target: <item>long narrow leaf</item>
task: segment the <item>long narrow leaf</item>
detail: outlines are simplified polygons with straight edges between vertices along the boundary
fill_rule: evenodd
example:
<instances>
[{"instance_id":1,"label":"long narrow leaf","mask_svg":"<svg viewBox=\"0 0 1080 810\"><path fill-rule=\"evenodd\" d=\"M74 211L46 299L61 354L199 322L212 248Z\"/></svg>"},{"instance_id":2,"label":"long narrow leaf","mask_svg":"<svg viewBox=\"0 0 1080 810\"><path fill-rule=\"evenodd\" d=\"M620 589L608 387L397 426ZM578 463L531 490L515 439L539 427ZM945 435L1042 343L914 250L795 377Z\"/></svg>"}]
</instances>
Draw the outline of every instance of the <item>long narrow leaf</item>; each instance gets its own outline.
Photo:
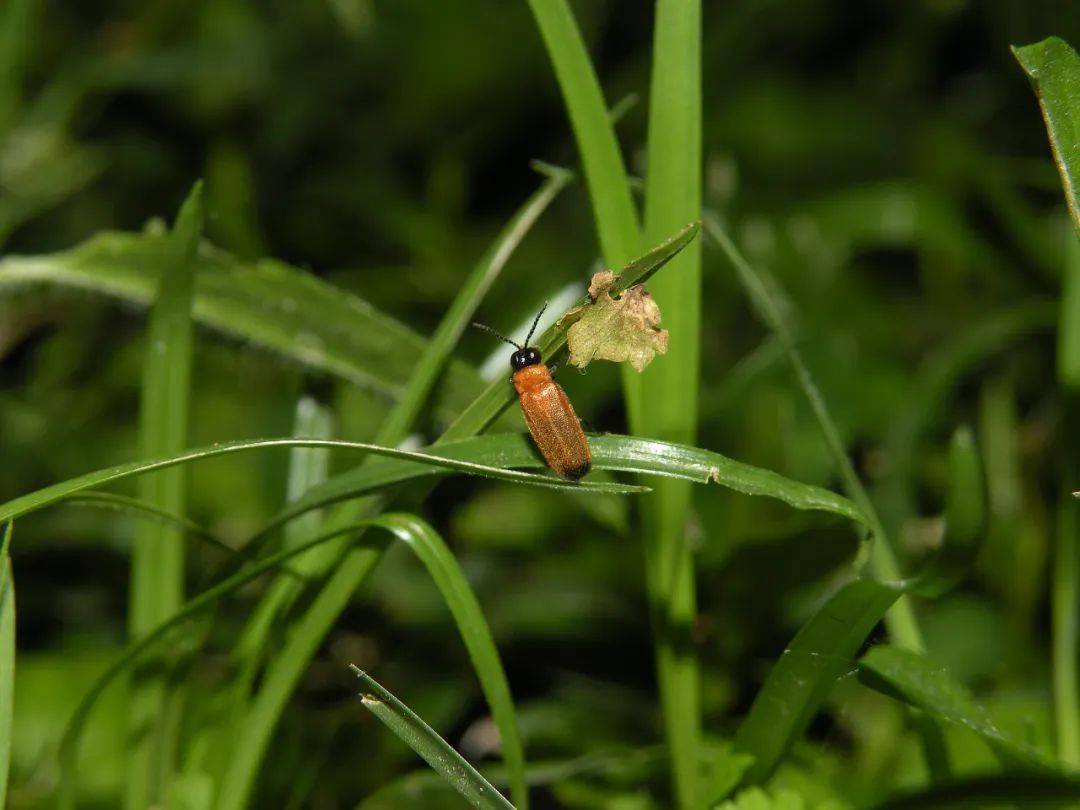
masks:
<instances>
[{"instance_id":1,"label":"long narrow leaf","mask_svg":"<svg viewBox=\"0 0 1080 810\"><path fill-rule=\"evenodd\" d=\"M1031 80L1038 97L1055 161L1058 167L1067 205L1078 233L1080 234L1080 144L1080 56L1064 41L1057 37L1050 37L1040 42L1012 49L1015 56Z\"/></svg>"},{"instance_id":2,"label":"long narrow leaf","mask_svg":"<svg viewBox=\"0 0 1080 810\"><path fill-rule=\"evenodd\" d=\"M448 441L474 435L483 431L515 398L514 390L505 379L498 379L491 382L445 431L439 441ZM701 224L695 221L684 226L674 234L622 268L611 294L615 295L636 284L644 283L689 245L699 232ZM563 317L535 340L535 344L545 359L550 363L566 344L566 334L573 320ZM579 304L586 304L588 299L584 297Z\"/></svg>"},{"instance_id":3,"label":"long narrow leaf","mask_svg":"<svg viewBox=\"0 0 1080 810\"><path fill-rule=\"evenodd\" d=\"M250 344L264 347L279 355L397 399L402 396L411 370L415 367L427 343L418 334L356 296L286 264L269 258L249 264L204 243L198 252L192 317L202 325ZM155 275L165 237L155 233L134 234L110 232L97 235L70 251L42 256L6 256L0 259L0 295L44 284L89 291L145 306L153 301ZM470 401L483 381L469 364L452 358L439 399L439 418L452 418Z\"/></svg>"},{"instance_id":4,"label":"long narrow leaf","mask_svg":"<svg viewBox=\"0 0 1080 810\"><path fill-rule=\"evenodd\" d=\"M418 716L392 694L356 666L349 665L363 684L365 691L361 693L363 705L370 711L450 783L472 806L486 810L513 810L513 806L469 763Z\"/></svg>"},{"instance_id":5,"label":"long narrow leaf","mask_svg":"<svg viewBox=\"0 0 1080 810\"><path fill-rule=\"evenodd\" d=\"M605 483L571 483L547 476L497 468L427 452L407 451L365 443L334 440L274 438L222 443L187 451L177 455L152 460L126 463L82 475L21 496L0 506L0 521L13 519L53 504L79 492L159 470L200 460L234 453L285 447L321 447L336 449L362 451L378 455L415 461L421 464L507 481L525 483L550 488L625 494L644 491L640 487Z\"/></svg>"},{"instance_id":6,"label":"long narrow leaf","mask_svg":"<svg viewBox=\"0 0 1080 810\"><path fill-rule=\"evenodd\" d=\"M987 712L962 685L954 681L946 670L930 661L921 654L882 644L870 650L859 661L859 677L862 682L875 689L905 702L928 713L938 720L969 729L982 738L1003 760L1007 765L1046 770L1055 768L1055 763L1035 749L1006 735L998 729Z\"/></svg>"},{"instance_id":7,"label":"long narrow leaf","mask_svg":"<svg viewBox=\"0 0 1080 810\"><path fill-rule=\"evenodd\" d=\"M140 448L145 458L176 454L187 446L188 420L193 342L192 304L195 268L194 258L203 229L202 183L196 184L183 204L174 227L165 244L155 298L148 325L144 358L139 427ZM179 727L176 698L167 694L167 673L160 667L134 673L128 708L132 740L130 777L125 784L127 807L140 807L165 801L172 774ZM132 550L128 624L129 635L137 638L177 610L184 598L185 544L182 533L160 522L142 522L138 528ZM141 477L139 484L141 500L166 512L182 515L186 498L186 468L174 467Z\"/></svg>"},{"instance_id":8,"label":"long narrow leaf","mask_svg":"<svg viewBox=\"0 0 1080 810\"><path fill-rule=\"evenodd\" d=\"M984 486L977 452L969 430L960 430L954 435L950 450L949 521L941 549L916 576L904 581L882 582L860 578L841 587L800 630L775 663L735 736L735 750L753 756L753 762L743 779L743 784L757 784L768 778L792 743L801 735L838 678L853 669L852 658L885 613L901 596L912 592L934 597L954 586L974 558L985 517L981 493Z\"/></svg>"},{"instance_id":9,"label":"long narrow leaf","mask_svg":"<svg viewBox=\"0 0 1080 810\"><path fill-rule=\"evenodd\" d=\"M15 589L9 554L13 525L10 521L4 527L0 547L0 807L5 807L11 755L14 703L14 677L16 658L15 633Z\"/></svg>"},{"instance_id":10,"label":"long narrow leaf","mask_svg":"<svg viewBox=\"0 0 1080 810\"><path fill-rule=\"evenodd\" d=\"M463 332L486 293L533 225L572 176L566 171L548 166L546 182L528 199L467 277L412 373L405 392L376 434L376 444L396 445L406 437ZM232 758L225 778L223 792L237 809L245 805L269 735L284 707L288 693L279 693L269 698L261 697L263 708L243 725L243 735L239 744L245 754ZM326 590L345 598L359 587L360 579L352 579L354 570L363 576L374 565L374 551L350 550L336 567ZM364 515L371 504L352 500L330 514L327 525L333 527L347 524ZM309 658L293 655L276 660L280 682L293 684ZM526 810L528 802L524 781L524 764L515 761L512 791L522 810ZM318 614L320 621L336 614L321 610Z\"/></svg>"},{"instance_id":11,"label":"long narrow leaf","mask_svg":"<svg viewBox=\"0 0 1080 810\"><path fill-rule=\"evenodd\" d=\"M658 484L655 496L641 505L646 581L651 608L659 691L677 806L694 810L700 806L701 719L699 670L694 646L684 643L685 628L692 625L697 614L694 557L685 536L692 492L686 482L666 481ZM656 0L650 92L643 239L649 244L685 221L701 219L702 120L701 0ZM673 260L671 268L653 281L650 291L663 315L663 321L670 334L669 351L640 374L624 364L622 375L630 427L633 434L692 444L697 432L700 379L701 247L699 242L690 245Z\"/></svg>"},{"instance_id":12,"label":"long narrow leaf","mask_svg":"<svg viewBox=\"0 0 1080 810\"><path fill-rule=\"evenodd\" d=\"M609 114L600 85L569 4L564 0L528 0L540 31L559 84L571 122L586 176L603 256L610 267L621 266L639 251L641 238L625 165L619 147L612 118Z\"/></svg>"}]
</instances>

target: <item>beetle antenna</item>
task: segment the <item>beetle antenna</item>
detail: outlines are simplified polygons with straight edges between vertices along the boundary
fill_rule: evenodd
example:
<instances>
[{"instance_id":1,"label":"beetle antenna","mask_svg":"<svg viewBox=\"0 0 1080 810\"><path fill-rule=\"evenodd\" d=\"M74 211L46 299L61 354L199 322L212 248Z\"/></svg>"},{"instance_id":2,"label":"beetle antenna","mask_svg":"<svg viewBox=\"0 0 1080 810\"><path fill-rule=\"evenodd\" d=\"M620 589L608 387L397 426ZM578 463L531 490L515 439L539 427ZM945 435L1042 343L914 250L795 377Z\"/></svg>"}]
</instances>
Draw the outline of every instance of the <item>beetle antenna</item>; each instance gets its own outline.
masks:
<instances>
[{"instance_id":1,"label":"beetle antenna","mask_svg":"<svg viewBox=\"0 0 1080 810\"><path fill-rule=\"evenodd\" d=\"M487 332L493 335L499 339L515 347L520 350L523 348L521 345L511 340L496 330L484 324L477 322L473 322L472 326Z\"/></svg>"},{"instance_id":2,"label":"beetle antenna","mask_svg":"<svg viewBox=\"0 0 1080 810\"><path fill-rule=\"evenodd\" d=\"M550 302L545 302L544 306L541 309L534 320L525 342L525 346L529 346L540 319L544 313Z\"/></svg>"}]
</instances>

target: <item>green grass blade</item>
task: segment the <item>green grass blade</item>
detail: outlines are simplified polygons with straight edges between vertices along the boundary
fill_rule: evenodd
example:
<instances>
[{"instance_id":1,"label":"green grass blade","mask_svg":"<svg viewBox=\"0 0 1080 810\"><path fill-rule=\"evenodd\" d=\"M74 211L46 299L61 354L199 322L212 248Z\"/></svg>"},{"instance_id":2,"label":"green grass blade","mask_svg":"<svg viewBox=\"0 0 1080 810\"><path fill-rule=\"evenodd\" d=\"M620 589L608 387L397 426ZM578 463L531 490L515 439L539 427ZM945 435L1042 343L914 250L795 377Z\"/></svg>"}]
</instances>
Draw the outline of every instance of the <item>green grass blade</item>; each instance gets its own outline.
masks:
<instances>
[{"instance_id":1,"label":"green grass blade","mask_svg":"<svg viewBox=\"0 0 1080 810\"><path fill-rule=\"evenodd\" d=\"M13 519L53 504L79 492L155 471L204 459L241 452L286 447L324 447L334 449L362 451L372 454L415 461L428 465L506 481L517 482L555 489L590 490L612 494L625 494L644 491L639 487L607 483L567 482L548 476L503 469L425 452L407 451L366 443L335 440L276 438L222 443L187 451L177 455L152 460L126 463L79 476L24 495L0 506L0 521Z\"/></svg>"},{"instance_id":2,"label":"green grass blade","mask_svg":"<svg viewBox=\"0 0 1080 810\"><path fill-rule=\"evenodd\" d=\"M950 449L950 487L947 525L943 546L915 577L904 581L882 582L860 578L841 587L800 630L776 662L735 735L734 750L753 756L753 763L745 775L742 784L759 784L770 776L792 743L799 738L838 678L851 669L853 656L879 621L900 596L915 592L929 596L939 595L956 584L978 553L977 539L985 522L982 473L970 432L962 428L954 435Z\"/></svg>"},{"instance_id":3,"label":"green grass blade","mask_svg":"<svg viewBox=\"0 0 1080 810\"><path fill-rule=\"evenodd\" d=\"M690 485L669 480L658 484L655 496L642 503L642 533L645 561L645 577L651 610L659 691L677 806L696 809L701 803L700 676L694 645L687 643L687 631L697 617L694 558L686 536L687 517L692 508ZM702 148L701 3L697 0L659 0L655 5L652 76L650 89L643 240L649 244L680 224L701 218ZM663 314L663 324L670 332L668 352L639 375L624 364L622 374L630 427L634 434L692 444L697 434L700 379L701 249L697 241L675 258L670 269L652 282L650 291Z\"/></svg>"},{"instance_id":4,"label":"green grass blade","mask_svg":"<svg viewBox=\"0 0 1080 810\"><path fill-rule=\"evenodd\" d=\"M1080 132L1080 56L1064 41L1057 37L1049 37L1043 41L1022 47L1012 47L1013 53L1032 82L1046 126L1055 162L1058 168L1068 208L1078 233L1080 233Z\"/></svg>"},{"instance_id":5,"label":"green grass blade","mask_svg":"<svg viewBox=\"0 0 1080 810\"><path fill-rule=\"evenodd\" d=\"M300 620L292 627L287 646L270 669L246 723L243 741L237 746L226 784L219 799L218 810L238 810L243 807L274 725L309 661L354 592L378 561L377 551L366 550L346 556ZM596 468L680 477L701 483L713 481L745 493L777 497L797 508L823 510L856 520L863 519L858 509L848 500L829 491L789 480L774 473L737 462L708 451L631 437L591 436L590 444ZM332 478L271 521L260 534L265 535L295 515L327 503L368 494L375 488L430 474L432 468L408 463L388 465L384 459ZM446 458L482 458L510 466L543 467L543 463L527 436L518 434L476 437L432 446L430 452Z\"/></svg>"},{"instance_id":6,"label":"green grass blade","mask_svg":"<svg viewBox=\"0 0 1080 810\"><path fill-rule=\"evenodd\" d=\"M992 807L1013 806L1031 810L1038 808L1055 808L1059 810L1075 807L1080 798L1080 780L1058 775L1025 775L1021 774L975 778L900 795L874 806L874 810L955 810L961 808L980 810Z\"/></svg>"},{"instance_id":7,"label":"green grass blade","mask_svg":"<svg viewBox=\"0 0 1080 810\"><path fill-rule=\"evenodd\" d=\"M349 665L363 684L362 703L370 711L450 783L472 806L486 810L513 810L513 806L451 746L403 703L357 667Z\"/></svg>"},{"instance_id":8,"label":"green grass blade","mask_svg":"<svg viewBox=\"0 0 1080 810\"><path fill-rule=\"evenodd\" d=\"M826 511L864 525L866 519L856 505L844 497L825 489L789 479L772 471L746 464L708 450L629 436L607 434L588 436L595 469L667 477L702 484L713 482L746 495L776 498L797 509ZM332 477L275 516L258 534L263 536L299 515L334 502L359 497L381 488L422 476L440 474L439 469L406 461L381 460ZM494 434L434 445L427 450L435 457L446 461L470 459L483 466L541 468L545 465L526 434Z\"/></svg>"},{"instance_id":9,"label":"green grass blade","mask_svg":"<svg viewBox=\"0 0 1080 810\"><path fill-rule=\"evenodd\" d=\"M571 121L588 186L602 253L607 264L612 267L621 266L639 252L641 238L628 177L614 128L600 85L569 4L564 0L529 0L529 5L539 28L556 76Z\"/></svg>"},{"instance_id":10,"label":"green grass blade","mask_svg":"<svg viewBox=\"0 0 1080 810\"><path fill-rule=\"evenodd\" d=\"M391 531L417 555L433 579L453 617L464 642L500 735L502 755L508 770L511 794L518 807L526 807L528 800L524 752L508 682L492 636L479 604L460 566L441 537L426 522L412 515L397 515L386 519L379 525Z\"/></svg>"},{"instance_id":11,"label":"green grass blade","mask_svg":"<svg viewBox=\"0 0 1080 810\"><path fill-rule=\"evenodd\" d=\"M214 535L207 529L191 519L171 512L137 498L116 494L83 490L61 500L63 505L100 508L130 513L135 516L157 522L164 526L169 527L178 533L196 539L230 555L237 554L235 549Z\"/></svg>"},{"instance_id":12,"label":"green grass blade","mask_svg":"<svg viewBox=\"0 0 1080 810\"><path fill-rule=\"evenodd\" d=\"M448 441L474 435L484 430L507 407L517 398L514 390L505 379L500 378L491 382L483 390L445 431L439 441ZM685 225L669 237L636 259L625 265L618 273L618 279L611 292L613 296L636 284L644 283L674 258L692 242L700 230L700 224L695 221ZM566 334L573 320L564 316L533 341L548 363L555 359L566 344ZM586 297L580 301L581 306L589 301Z\"/></svg>"},{"instance_id":13,"label":"green grass blade","mask_svg":"<svg viewBox=\"0 0 1080 810\"><path fill-rule=\"evenodd\" d=\"M77 747L87 719L100 695L114 680L134 666L143 654L165 639L170 631L266 573L276 570L293 558L343 535L354 534L361 528L379 525L382 517L368 520L321 535L293 548L284 549L256 562L244 570L226 578L188 601L175 612L145 634L128 645L117 659L86 691L66 727L60 744L60 763L63 776L59 803L64 807L73 807L76 781L75 770Z\"/></svg>"},{"instance_id":14,"label":"green grass blade","mask_svg":"<svg viewBox=\"0 0 1080 810\"><path fill-rule=\"evenodd\" d=\"M774 665L763 687L758 691L748 714L739 726L734 743L735 750L750 755L755 759L742 780L744 785L760 784L769 777L793 742L799 738L838 678L850 670L852 658L881 617L900 595L897 589L871 580L857 580L844 586L802 627Z\"/></svg>"},{"instance_id":15,"label":"green grass blade","mask_svg":"<svg viewBox=\"0 0 1080 810\"><path fill-rule=\"evenodd\" d=\"M404 394L378 432L376 442L394 446L404 439L449 358L450 354L484 296L533 225L571 178L569 172L547 166L545 182L523 205L469 275L412 373ZM243 746L244 754L233 759L225 776L223 794L235 809L246 805L266 745L290 694L316 648L297 642L303 648L281 655L271 666L271 672L244 727L244 733L255 742ZM323 591L299 622L308 626L312 638L321 639L348 599L377 561L377 552L351 550L336 568ZM336 526L353 522L371 505L353 501L344 505L329 516L328 525ZM526 810L527 795L518 799ZM270 684L282 685L271 689Z\"/></svg>"},{"instance_id":16,"label":"green grass blade","mask_svg":"<svg viewBox=\"0 0 1080 810\"><path fill-rule=\"evenodd\" d=\"M781 342L800 386L809 403L821 430L828 448L841 474L847 493L868 517L873 541L870 554L870 563L874 576L882 580L898 580L902 575L882 522L866 490L855 471L843 442L822 395L813 380L795 344L779 306L773 299L759 275L738 250L716 217L710 214L705 217L705 230L724 253L735 269L741 282L758 314ZM890 633L898 643L915 650L923 650L922 635L910 603L904 598L892 608L886 620Z\"/></svg>"},{"instance_id":17,"label":"green grass blade","mask_svg":"<svg viewBox=\"0 0 1080 810\"><path fill-rule=\"evenodd\" d=\"M9 554L13 523L9 521L4 527L2 540L0 540L0 808L5 808L11 756L14 702L14 676L16 659L15 630L15 601L14 582Z\"/></svg>"},{"instance_id":18,"label":"green grass blade","mask_svg":"<svg viewBox=\"0 0 1080 810\"><path fill-rule=\"evenodd\" d=\"M192 303L196 253L203 226L202 186L197 183L184 203L164 247L156 296L147 329L139 429L141 451L146 458L178 453L187 446L188 419L193 342ZM129 708L129 727L133 738L129 778L126 783L125 806L136 810L166 801L175 763L179 721L177 697L168 695L165 671L158 667L133 674ZM138 528L132 550L128 632L135 639L176 611L184 599L185 542L181 533L159 522L143 522ZM186 497L186 470L180 466L142 477L139 482L140 499L166 512L183 515Z\"/></svg>"},{"instance_id":19,"label":"green grass blade","mask_svg":"<svg viewBox=\"0 0 1080 810\"><path fill-rule=\"evenodd\" d=\"M858 662L860 681L871 687L921 710L938 720L971 730L985 741L998 755L1006 765L1039 770L1054 769L1055 763L1036 749L1009 737L999 730L984 707L976 701L967 689L952 679L947 670L920 654L887 645L880 645L867 652Z\"/></svg>"},{"instance_id":20,"label":"green grass blade","mask_svg":"<svg viewBox=\"0 0 1080 810\"><path fill-rule=\"evenodd\" d=\"M199 324L252 345L264 347L279 355L399 400L427 342L407 326L375 309L363 299L282 262L269 259L246 263L203 242L197 257L197 273L192 315ZM88 291L147 306L153 299L155 277L164 237L156 233L110 233L101 233L69 251L41 256L4 256L0 261L0 295L31 286L49 285ZM441 420L453 418L471 401L484 382L469 364L453 358L440 393L437 415Z\"/></svg>"},{"instance_id":21,"label":"green grass blade","mask_svg":"<svg viewBox=\"0 0 1080 810\"><path fill-rule=\"evenodd\" d=\"M438 326L412 375L401 399L380 428L376 443L390 445L399 443L408 433L421 411L432 389L479 305L517 247L548 206L573 177L569 171L553 168L549 176L509 222L492 247L480 260L463 282L460 290Z\"/></svg>"}]
</instances>

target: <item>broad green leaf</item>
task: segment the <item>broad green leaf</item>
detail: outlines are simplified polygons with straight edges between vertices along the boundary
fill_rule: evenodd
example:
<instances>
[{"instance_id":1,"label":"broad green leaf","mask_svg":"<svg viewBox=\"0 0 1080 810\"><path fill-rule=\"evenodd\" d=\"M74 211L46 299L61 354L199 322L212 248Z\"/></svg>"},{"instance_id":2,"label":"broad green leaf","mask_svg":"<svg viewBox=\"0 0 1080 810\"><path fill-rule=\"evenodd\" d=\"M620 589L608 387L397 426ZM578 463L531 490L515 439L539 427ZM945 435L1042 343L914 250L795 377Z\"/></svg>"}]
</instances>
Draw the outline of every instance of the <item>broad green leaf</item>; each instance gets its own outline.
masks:
<instances>
[{"instance_id":1,"label":"broad green leaf","mask_svg":"<svg viewBox=\"0 0 1080 810\"><path fill-rule=\"evenodd\" d=\"M193 343L191 311L196 269L194 259L203 229L202 183L196 183L182 206L175 225L163 247L144 350L139 427L140 453L146 458L180 453L188 444L188 420ZM130 766L131 777L125 784L127 806L139 807L164 801L171 780L179 729L174 697L168 694L166 667L155 667L133 673L129 703L129 725L133 739ZM135 639L176 611L183 601L185 570L185 542L182 534L160 522L141 522L132 547L129 593L128 632ZM186 499L186 468L173 467L139 478L140 499L163 511L182 516Z\"/></svg>"},{"instance_id":2,"label":"broad green leaf","mask_svg":"<svg viewBox=\"0 0 1080 810\"><path fill-rule=\"evenodd\" d=\"M871 648L859 661L859 677L866 685L927 712L936 719L970 729L982 738L1008 765L1039 769L1054 769L1053 761L1024 743L1010 738L999 730L984 707L942 667L935 664L922 655L886 645Z\"/></svg>"},{"instance_id":3,"label":"broad green leaf","mask_svg":"<svg viewBox=\"0 0 1080 810\"><path fill-rule=\"evenodd\" d=\"M905 793L874 806L872 810L951 810L962 808L974 810L1011 806L1032 810L1039 808L1055 808L1062 810L1075 807L1080 800L1080 779L1061 775L1029 775L1019 774L984 777L954 782L924 790Z\"/></svg>"},{"instance_id":4,"label":"broad green leaf","mask_svg":"<svg viewBox=\"0 0 1080 810\"><path fill-rule=\"evenodd\" d=\"M1080 56L1064 41L1057 37L1050 37L1037 43L1012 49L1015 56L1031 80L1037 95L1049 138L1054 159L1058 168L1068 208L1078 233L1080 234L1080 138Z\"/></svg>"},{"instance_id":5,"label":"broad green leaf","mask_svg":"<svg viewBox=\"0 0 1080 810\"><path fill-rule=\"evenodd\" d=\"M903 581L881 582L864 577L845 584L805 623L774 665L737 732L734 748L755 758L742 783L749 785L759 784L770 776L792 743L800 737L838 678L853 670L853 657L877 624L899 597L912 592L927 596L937 596L954 586L970 565L978 549L977 541L985 518L982 473L973 439L965 428L956 432L950 447L950 467L946 530L942 547L915 577Z\"/></svg>"},{"instance_id":6,"label":"broad green leaf","mask_svg":"<svg viewBox=\"0 0 1080 810\"><path fill-rule=\"evenodd\" d=\"M350 666L363 684L362 704L384 723L456 789L472 806L486 810L513 810L513 806L451 746L404 704L360 669Z\"/></svg>"},{"instance_id":7,"label":"broad green leaf","mask_svg":"<svg viewBox=\"0 0 1080 810\"><path fill-rule=\"evenodd\" d=\"M13 524L10 520L4 527L3 536L0 540L0 808L6 806L7 789L11 756L14 702L14 677L16 658L15 633L15 593L9 553Z\"/></svg>"},{"instance_id":8,"label":"broad green leaf","mask_svg":"<svg viewBox=\"0 0 1080 810\"><path fill-rule=\"evenodd\" d=\"M198 252L192 317L201 325L251 344L263 346L279 355L399 399L426 343L422 337L354 295L326 283L312 275L270 258L248 264L204 242ZM125 301L147 305L153 300L155 279L164 236L155 232L138 233L100 233L72 250L43 256L6 256L0 259L0 295L43 283L104 294ZM467 363L453 359L440 392L440 418L452 417L470 402L483 381Z\"/></svg>"}]
</instances>

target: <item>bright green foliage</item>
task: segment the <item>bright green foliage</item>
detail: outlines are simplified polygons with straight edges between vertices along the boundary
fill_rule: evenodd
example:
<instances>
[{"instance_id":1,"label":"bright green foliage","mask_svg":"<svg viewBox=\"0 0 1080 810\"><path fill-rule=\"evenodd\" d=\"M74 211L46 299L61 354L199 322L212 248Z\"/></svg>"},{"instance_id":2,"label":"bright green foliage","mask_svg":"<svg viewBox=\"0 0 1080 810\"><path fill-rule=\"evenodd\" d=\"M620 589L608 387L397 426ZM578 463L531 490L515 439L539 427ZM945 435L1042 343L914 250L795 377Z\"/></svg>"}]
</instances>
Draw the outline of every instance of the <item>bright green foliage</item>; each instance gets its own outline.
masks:
<instances>
[{"instance_id":1,"label":"bright green foliage","mask_svg":"<svg viewBox=\"0 0 1080 810\"><path fill-rule=\"evenodd\" d=\"M16 659L15 632L15 592L9 554L13 523L9 521L4 527L0 545L0 807L6 806L6 800L9 778L13 724L15 663Z\"/></svg>"}]
</instances>

